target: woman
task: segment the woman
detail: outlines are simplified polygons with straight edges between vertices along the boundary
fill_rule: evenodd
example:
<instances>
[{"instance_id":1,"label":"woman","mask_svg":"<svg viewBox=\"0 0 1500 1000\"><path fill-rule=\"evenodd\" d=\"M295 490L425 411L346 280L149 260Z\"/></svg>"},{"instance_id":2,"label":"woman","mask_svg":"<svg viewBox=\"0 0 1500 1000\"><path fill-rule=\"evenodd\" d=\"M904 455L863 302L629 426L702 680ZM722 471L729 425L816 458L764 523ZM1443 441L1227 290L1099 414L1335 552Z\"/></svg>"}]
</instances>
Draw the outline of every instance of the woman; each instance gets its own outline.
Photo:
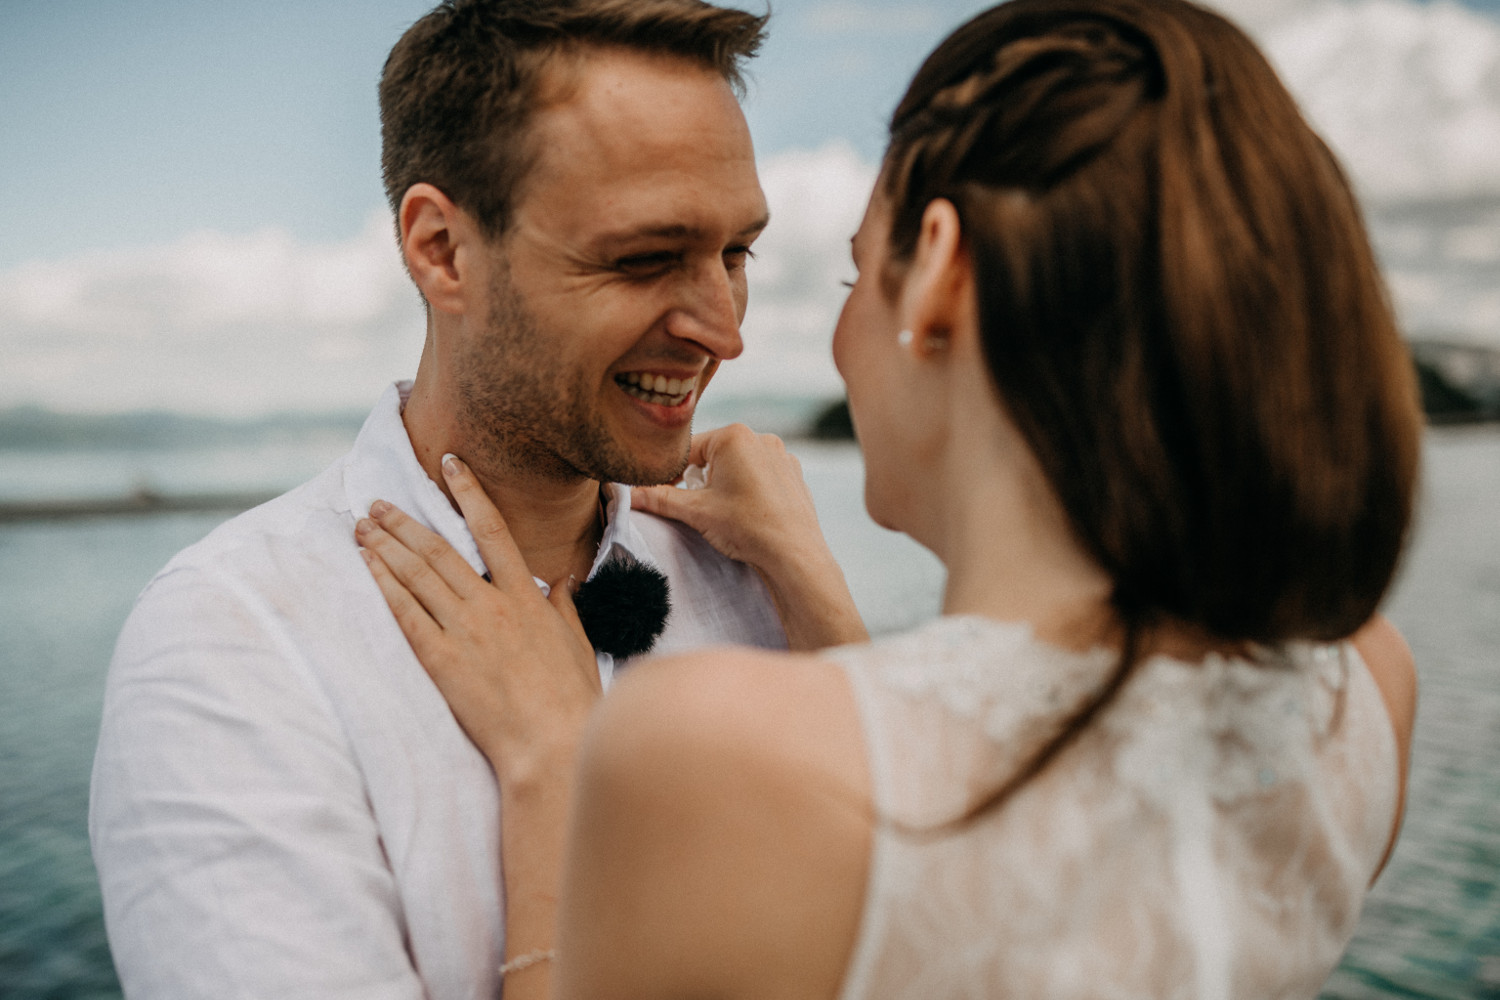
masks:
<instances>
[{"instance_id":1,"label":"woman","mask_svg":"<svg viewBox=\"0 0 1500 1000\"><path fill-rule=\"evenodd\" d=\"M893 116L890 147L852 250L858 272L833 340L866 461L866 502L873 519L932 548L949 570L941 619L906 634L802 656L725 649L637 666L593 712L595 665L565 598L541 599L495 512L457 460L447 482L474 529L497 586L484 584L454 556L418 559L424 531L393 510L360 531L376 576L419 655L502 784L509 996L842 996L1235 997L1314 996L1352 934L1363 897L1396 837L1416 688L1409 653L1374 611L1390 582L1411 516L1421 426L1410 372L1346 181L1253 45L1223 19L1179 0L1014 0L964 24L927 59ZM642 505L685 520L766 575L793 632L817 642L851 637L846 594L809 569L825 557L804 504L795 468L772 441L732 428L694 442L713 474L706 491L639 490Z\"/></svg>"}]
</instances>

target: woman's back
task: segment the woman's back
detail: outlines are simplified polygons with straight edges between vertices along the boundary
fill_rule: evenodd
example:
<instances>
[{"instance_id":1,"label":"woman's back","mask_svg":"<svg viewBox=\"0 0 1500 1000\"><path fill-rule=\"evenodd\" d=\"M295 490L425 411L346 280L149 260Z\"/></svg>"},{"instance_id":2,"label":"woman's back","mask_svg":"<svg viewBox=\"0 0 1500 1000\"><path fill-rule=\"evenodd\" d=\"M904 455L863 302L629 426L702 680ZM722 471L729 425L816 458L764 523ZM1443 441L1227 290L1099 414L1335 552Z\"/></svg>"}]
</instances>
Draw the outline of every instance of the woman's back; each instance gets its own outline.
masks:
<instances>
[{"instance_id":1,"label":"woman's back","mask_svg":"<svg viewBox=\"0 0 1500 1000\"><path fill-rule=\"evenodd\" d=\"M1198 665L1157 657L1144 662L1108 709L1044 770L970 823L953 825L1023 767L1107 677L1117 658L1111 653L1073 654L1036 642L1027 627L970 617L950 618L875 645L834 651L852 684L866 736L877 822L859 938L844 982L843 997L1314 997L1354 931L1361 901L1389 840L1396 808L1396 749L1380 694L1353 647L1299 647L1260 664L1212 656Z\"/></svg>"}]
</instances>

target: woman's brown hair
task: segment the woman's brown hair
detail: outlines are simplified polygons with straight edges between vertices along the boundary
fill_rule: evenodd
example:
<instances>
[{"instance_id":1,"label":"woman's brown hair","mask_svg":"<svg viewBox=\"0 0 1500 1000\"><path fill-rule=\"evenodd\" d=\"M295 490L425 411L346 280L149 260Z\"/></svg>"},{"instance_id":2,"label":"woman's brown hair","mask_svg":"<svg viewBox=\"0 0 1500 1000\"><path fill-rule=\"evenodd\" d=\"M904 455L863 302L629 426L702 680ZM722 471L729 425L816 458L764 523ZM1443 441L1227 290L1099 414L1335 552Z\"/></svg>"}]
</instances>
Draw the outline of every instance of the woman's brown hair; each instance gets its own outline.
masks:
<instances>
[{"instance_id":1,"label":"woman's brown hair","mask_svg":"<svg viewBox=\"0 0 1500 1000\"><path fill-rule=\"evenodd\" d=\"M896 268L912 254L923 210L941 197L956 206L974 266L985 357L1002 404L1034 451L1079 540L1114 581L1113 603L1127 636L1119 673L1060 740L1065 743L1122 685L1153 625L1182 623L1227 644L1343 639L1372 617L1392 579L1413 513L1421 424L1411 363L1397 330L1355 200L1336 161L1251 41L1224 18L1181 0L1012 0L965 23L927 58L895 112L881 182L892 207L891 249Z\"/></svg>"}]
</instances>

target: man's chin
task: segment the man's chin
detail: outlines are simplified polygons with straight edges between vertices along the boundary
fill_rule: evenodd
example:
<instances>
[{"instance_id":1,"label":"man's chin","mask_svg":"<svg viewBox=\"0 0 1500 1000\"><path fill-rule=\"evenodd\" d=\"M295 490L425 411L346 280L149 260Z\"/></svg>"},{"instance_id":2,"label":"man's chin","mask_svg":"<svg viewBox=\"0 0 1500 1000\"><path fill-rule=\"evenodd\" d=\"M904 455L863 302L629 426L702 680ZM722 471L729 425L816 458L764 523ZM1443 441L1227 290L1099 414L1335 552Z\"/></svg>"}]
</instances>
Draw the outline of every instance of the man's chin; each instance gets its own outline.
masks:
<instances>
[{"instance_id":1,"label":"man's chin","mask_svg":"<svg viewBox=\"0 0 1500 1000\"><path fill-rule=\"evenodd\" d=\"M656 468L637 467L624 471L629 474L612 477L612 481L634 487L644 487L673 484L679 481L688 464L686 454L681 461L668 466Z\"/></svg>"},{"instance_id":2,"label":"man's chin","mask_svg":"<svg viewBox=\"0 0 1500 1000\"><path fill-rule=\"evenodd\" d=\"M689 463L690 437L685 435L680 447L670 457L662 456L652 460L639 455L632 456L633 460L614 463L609 475L596 477L631 486L651 486L671 484L679 480Z\"/></svg>"}]
</instances>

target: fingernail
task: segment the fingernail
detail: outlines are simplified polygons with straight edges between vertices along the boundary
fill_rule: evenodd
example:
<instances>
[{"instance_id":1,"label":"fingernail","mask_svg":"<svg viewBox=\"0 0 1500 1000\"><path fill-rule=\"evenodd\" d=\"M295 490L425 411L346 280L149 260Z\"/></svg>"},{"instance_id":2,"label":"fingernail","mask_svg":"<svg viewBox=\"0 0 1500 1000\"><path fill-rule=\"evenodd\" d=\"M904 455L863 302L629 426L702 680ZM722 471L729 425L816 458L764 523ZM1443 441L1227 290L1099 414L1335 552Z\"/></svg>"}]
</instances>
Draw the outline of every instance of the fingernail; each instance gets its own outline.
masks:
<instances>
[{"instance_id":1,"label":"fingernail","mask_svg":"<svg viewBox=\"0 0 1500 1000\"><path fill-rule=\"evenodd\" d=\"M364 518L357 521L355 530L357 536L362 536L367 534L374 529L375 525L374 521L368 518Z\"/></svg>"},{"instance_id":2,"label":"fingernail","mask_svg":"<svg viewBox=\"0 0 1500 1000\"><path fill-rule=\"evenodd\" d=\"M580 586L580 583L575 575L570 574L568 581L568 591L570 595L576 594Z\"/></svg>"},{"instance_id":3,"label":"fingernail","mask_svg":"<svg viewBox=\"0 0 1500 1000\"><path fill-rule=\"evenodd\" d=\"M367 564L373 564L375 556L372 551L361 546L358 551L363 559Z\"/></svg>"},{"instance_id":4,"label":"fingernail","mask_svg":"<svg viewBox=\"0 0 1500 1000\"><path fill-rule=\"evenodd\" d=\"M381 517L387 514L392 508L391 504L383 500L375 500L370 507L370 513L372 517Z\"/></svg>"},{"instance_id":5,"label":"fingernail","mask_svg":"<svg viewBox=\"0 0 1500 1000\"><path fill-rule=\"evenodd\" d=\"M459 461L455 455L451 453L445 453L442 458L442 468L445 475L449 477L457 476L461 471Z\"/></svg>"}]
</instances>

